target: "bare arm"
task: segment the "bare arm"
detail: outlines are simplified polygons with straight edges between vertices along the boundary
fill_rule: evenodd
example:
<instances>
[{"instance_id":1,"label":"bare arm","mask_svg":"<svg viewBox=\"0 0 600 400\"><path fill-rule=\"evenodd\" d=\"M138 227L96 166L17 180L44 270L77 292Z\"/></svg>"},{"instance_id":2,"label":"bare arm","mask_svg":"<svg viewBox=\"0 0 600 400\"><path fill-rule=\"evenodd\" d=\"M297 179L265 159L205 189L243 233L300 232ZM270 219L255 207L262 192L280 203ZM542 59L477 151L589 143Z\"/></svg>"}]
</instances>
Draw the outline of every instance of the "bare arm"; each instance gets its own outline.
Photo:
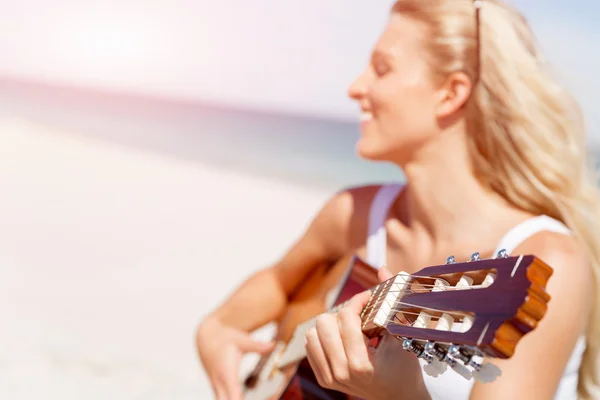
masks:
<instances>
[{"instance_id":1,"label":"bare arm","mask_svg":"<svg viewBox=\"0 0 600 400\"><path fill-rule=\"evenodd\" d=\"M357 212L360 213L362 208L368 207L367 197L372 197L375 187L363 187L340 192L330 199L319 212L303 235L279 262L256 273L243 283L220 307L210 314L209 319L217 319L227 325L248 332L281 317L285 310L290 294L315 267L323 263L333 263L348 251L352 244L351 226L356 225L353 221Z\"/></svg>"},{"instance_id":2,"label":"bare arm","mask_svg":"<svg viewBox=\"0 0 600 400\"><path fill-rule=\"evenodd\" d=\"M196 345L199 358L208 376L217 399L242 399L242 387L238 377L240 362L244 354L252 352L266 354L273 349L274 342L267 343L254 340L249 333L267 323L279 319L285 312L290 296L307 275L320 265L337 261L364 239L364 233L357 235L353 232L361 232L367 229L360 224L365 219L363 211L371 203L364 197L375 191L374 186L348 190L340 193L331 198L320 211L302 236L279 262L254 274L235 290L231 296L202 322L196 331Z\"/></svg>"},{"instance_id":3,"label":"bare arm","mask_svg":"<svg viewBox=\"0 0 600 400\"><path fill-rule=\"evenodd\" d=\"M493 360L502 370L502 376L494 382L486 384L476 383L471 394L471 400L538 399L553 399L571 354L578 339L584 332L592 299L591 266L583 251L573 238L554 233L544 232L534 236L515 249L515 254L534 254L553 268L554 272L548 284L547 290L551 297L546 314L536 330L526 335L518 344L514 356L508 360Z\"/></svg>"}]
</instances>

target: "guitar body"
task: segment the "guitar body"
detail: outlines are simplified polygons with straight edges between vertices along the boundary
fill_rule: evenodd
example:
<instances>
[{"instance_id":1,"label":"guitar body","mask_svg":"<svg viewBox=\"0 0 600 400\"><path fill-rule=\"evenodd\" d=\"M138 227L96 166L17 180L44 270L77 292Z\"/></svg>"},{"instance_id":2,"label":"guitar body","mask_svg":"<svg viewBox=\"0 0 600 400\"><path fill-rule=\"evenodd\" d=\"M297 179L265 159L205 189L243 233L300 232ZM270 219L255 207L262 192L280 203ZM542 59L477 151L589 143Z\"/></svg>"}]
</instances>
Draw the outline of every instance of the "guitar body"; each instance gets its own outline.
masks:
<instances>
[{"instance_id":1,"label":"guitar body","mask_svg":"<svg viewBox=\"0 0 600 400\"><path fill-rule=\"evenodd\" d=\"M352 399L348 395L335 391L324 389L319 385L304 354L304 336L306 329L299 329L303 323L350 299L354 295L370 288L378 283L377 270L365 263L355 256L350 255L341 259L333 265L322 265L316 268L299 287L293 295L287 311L279 324L275 339L278 344L273 352L262 357L255 369L245 381L245 400L301 400ZM293 354L291 361L278 365L284 359L291 359L286 354Z\"/></svg>"}]
</instances>

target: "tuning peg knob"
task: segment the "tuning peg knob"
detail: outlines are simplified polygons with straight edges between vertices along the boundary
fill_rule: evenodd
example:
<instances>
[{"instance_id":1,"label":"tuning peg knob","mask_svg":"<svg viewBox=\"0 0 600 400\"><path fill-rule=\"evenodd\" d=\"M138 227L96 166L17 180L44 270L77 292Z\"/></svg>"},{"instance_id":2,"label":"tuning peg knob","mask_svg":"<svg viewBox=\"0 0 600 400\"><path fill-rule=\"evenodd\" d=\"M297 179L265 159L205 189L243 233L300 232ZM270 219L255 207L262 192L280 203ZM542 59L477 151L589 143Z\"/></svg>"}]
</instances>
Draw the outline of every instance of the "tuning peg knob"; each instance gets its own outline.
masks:
<instances>
[{"instance_id":1,"label":"tuning peg knob","mask_svg":"<svg viewBox=\"0 0 600 400\"><path fill-rule=\"evenodd\" d=\"M454 256L448 256L446 260L446 264L451 264L456 263L455 258Z\"/></svg>"},{"instance_id":2,"label":"tuning peg knob","mask_svg":"<svg viewBox=\"0 0 600 400\"><path fill-rule=\"evenodd\" d=\"M502 373L499 367L494 364L490 363L485 363L478 369L476 368L472 373L473 378L477 381L481 382L486 383L492 382L498 378Z\"/></svg>"},{"instance_id":3,"label":"tuning peg knob","mask_svg":"<svg viewBox=\"0 0 600 400\"><path fill-rule=\"evenodd\" d=\"M472 377L472 372L464 365L460 363L457 362L453 364L455 365L451 365L451 368L461 376L467 380L470 380Z\"/></svg>"},{"instance_id":4,"label":"tuning peg knob","mask_svg":"<svg viewBox=\"0 0 600 400\"><path fill-rule=\"evenodd\" d=\"M404 350L414 353L417 357L421 357L423 353L423 347L419 344L415 342L414 343L412 339L404 339L402 345Z\"/></svg>"},{"instance_id":5,"label":"tuning peg knob","mask_svg":"<svg viewBox=\"0 0 600 400\"><path fill-rule=\"evenodd\" d=\"M433 360L431 363L427 363L427 364L423 366L423 371L428 375L435 378L444 373L447 369L448 365L445 363L441 362L437 360Z\"/></svg>"},{"instance_id":6,"label":"tuning peg knob","mask_svg":"<svg viewBox=\"0 0 600 400\"><path fill-rule=\"evenodd\" d=\"M460 348L460 346L452 344L449 348L448 351L448 356L459 359L463 360L468 361L468 357L461 353Z\"/></svg>"},{"instance_id":7,"label":"tuning peg knob","mask_svg":"<svg viewBox=\"0 0 600 400\"><path fill-rule=\"evenodd\" d=\"M482 258L480 258L480 253L478 252L476 252L472 254L470 258L470 261L478 261Z\"/></svg>"},{"instance_id":8,"label":"tuning peg knob","mask_svg":"<svg viewBox=\"0 0 600 400\"><path fill-rule=\"evenodd\" d=\"M508 256L508 254L506 250L504 249L502 249L498 251L496 258L507 258Z\"/></svg>"},{"instance_id":9,"label":"tuning peg knob","mask_svg":"<svg viewBox=\"0 0 600 400\"><path fill-rule=\"evenodd\" d=\"M458 361L451 353L448 353L444 359L443 361L448 364L451 368L461 376L467 380L469 380L472 378L472 374L470 370L463 364L459 362Z\"/></svg>"}]
</instances>

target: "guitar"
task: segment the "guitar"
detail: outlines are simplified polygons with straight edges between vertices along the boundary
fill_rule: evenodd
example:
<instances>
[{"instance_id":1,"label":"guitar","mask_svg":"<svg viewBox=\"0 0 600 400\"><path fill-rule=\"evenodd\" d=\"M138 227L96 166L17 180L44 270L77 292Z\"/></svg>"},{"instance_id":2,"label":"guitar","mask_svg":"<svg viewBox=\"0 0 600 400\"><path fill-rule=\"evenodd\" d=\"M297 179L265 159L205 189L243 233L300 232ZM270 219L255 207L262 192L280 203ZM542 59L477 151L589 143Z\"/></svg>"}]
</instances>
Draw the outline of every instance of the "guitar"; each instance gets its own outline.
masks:
<instances>
[{"instance_id":1,"label":"guitar","mask_svg":"<svg viewBox=\"0 0 600 400\"><path fill-rule=\"evenodd\" d=\"M244 382L244 400L347 400L353 398L345 394L320 387L305 356L304 338L307 331L315 324L316 316L324 312L334 312L356 294L371 288L371 297L361 316L363 333L370 338L377 338L386 332L402 341L405 350L413 353L422 360L424 372L434 377L444 373L457 373L465 378L486 382L492 381L502 372L494 365L486 361L490 358L507 359L513 355L520 339L535 328L545 314L550 297L544 289L553 272L552 268L533 255L510 257L502 250L495 258L482 260L476 252L468 262L455 262L454 257L449 257L444 265L431 266L412 274L401 272L383 283L378 283L377 270L355 255L349 255L330 267L323 265L313 271L292 297L288 310L278 326L275 350L261 358L254 370Z\"/></svg>"}]
</instances>

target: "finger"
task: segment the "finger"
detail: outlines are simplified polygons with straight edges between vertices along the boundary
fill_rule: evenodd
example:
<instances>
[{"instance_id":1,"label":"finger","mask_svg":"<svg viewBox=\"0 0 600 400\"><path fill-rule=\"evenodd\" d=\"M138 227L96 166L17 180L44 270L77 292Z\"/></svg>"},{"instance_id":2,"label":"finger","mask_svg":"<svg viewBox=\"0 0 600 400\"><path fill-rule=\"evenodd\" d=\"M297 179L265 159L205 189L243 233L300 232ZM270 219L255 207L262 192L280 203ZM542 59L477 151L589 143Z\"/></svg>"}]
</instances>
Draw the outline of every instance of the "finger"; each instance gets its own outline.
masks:
<instances>
[{"instance_id":1,"label":"finger","mask_svg":"<svg viewBox=\"0 0 600 400\"><path fill-rule=\"evenodd\" d=\"M242 400L243 396L242 395L242 391L241 384L236 378L236 376L232 377L228 377L223 381L225 396L223 399L232 400Z\"/></svg>"},{"instance_id":2,"label":"finger","mask_svg":"<svg viewBox=\"0 0 600 400\"><path fill-rule=\"evenodd\" d=\"M359 316L368 303L372 295L371 291L364 291L355 295L344 305L343 309L348 309Z\"/></svg>"},{"instance_id":3,"label":"finger","mask_svg":"<svg viewBox=\"0 0 600 400\"><path fill-rule=\"evenodd\" d=\"M227 400L231 398L228 392L226 381L223 376L216 376L214 380L213 381L213 388L217 400Z\"/></svg>"},{"instance_id":4,"label":"finger","mask_svg":"<svg viewBox=\"0 0 600 400\"><path fill-rule=\"evenodd\" d=\"M225 398L228 400L242 400L242 386L238 376L238 371L240 360L240 355L231 348L224 351L222 355L223 357L223 363L220 370L217 373L216 377L225 392Z\"/></svg>"},{"instance_id":5,"label":"finger","mask_svg":"<svg viewBox=\"0 0 600 400\"><path fill-rule=\"evenodd\" d=\"M224 386L220 381L216 381L213 386L213 390L215 394L217 400L224 400L227 398Z\"/></svg>"},{"instance_id":6,"label":"finger","mask_svg":"<svg viewBox=\"0 0 600 400\"><path fill-rule=\"evenodd\" d=\"M255 340L249 335L245 333L240 333L238 339L238 344L241 351L246 352L253 352L261 354L267 353L273 350L275 346L275 341L263 342Z\"/></svg>"},{"instance_id":7,"label":"finger","mask_svg":"<svg viewBox=\"0 0 600 400\"><path fill-rule=\"evenodd\" d=\"M336 314L322 314L317 319L315 328L324 353L327 360L335 381L344 385L349 380L348 361L340 333Z\"/></svg>"},{"instance_id":8,"label":"finger","mask_svg":"<svg viewBox=\"0 0 600 400\"><path fill-rule=\"evenodd\" d=\"M362 322L359 315L351 309L342 309L338 314L338 320L340 335L342 341L345 354L348 361L349 371L352 375L362 375L370 373L372 369L372 365L369 355L369 340L363 333L361 328Z\"/></svg>"},{"instance_id":9,"label":"finger","mask_svg":"<svg viewBox=\"0 0 600 400\"><path fill-rule=\"evenodd\" d=\"M381 283L393 277L394 275L385 267L383 267L378 270L378 277Z\"/></svg>"},{"instance_id":10,"label":"finger","mask_svg":"<svg viewBox=\"0 0 600 400\"><path fill-rule=\"evenodd\" d=\"M324 380L324 373L321 369L319 363L315 360L313 355L311 351L307 351L306 357L311 367L316 379L318 384L323 387L327 387L326 384Z\"/></svg>"},{"instance_id":11,"label":"finger","mask_svg":"<svg viewBox=\"0 0 600 400\"><path fill-rule=\"evenodd\" d=\"M333 381L332 371L331 370L318 336L316 329L313 327L306 332L306 349L307 357L315 375L320 379L319 384L326 388L331 388Z\"/></svg>"},{"instance_id":12,"label":"finger","mask_svg":"<svg viewBox=\"0 0 600 400\"><path fill-rule=\"evenodd\" d=\"M376 359L376 362L385 365L401 365L405 364L407 360L416 360L417 356L411 352L407 352L403 350L403 341L388 333L384 333L380 340L379 346L374 350L372 359Z\"/></svg>"}]
</instances>

